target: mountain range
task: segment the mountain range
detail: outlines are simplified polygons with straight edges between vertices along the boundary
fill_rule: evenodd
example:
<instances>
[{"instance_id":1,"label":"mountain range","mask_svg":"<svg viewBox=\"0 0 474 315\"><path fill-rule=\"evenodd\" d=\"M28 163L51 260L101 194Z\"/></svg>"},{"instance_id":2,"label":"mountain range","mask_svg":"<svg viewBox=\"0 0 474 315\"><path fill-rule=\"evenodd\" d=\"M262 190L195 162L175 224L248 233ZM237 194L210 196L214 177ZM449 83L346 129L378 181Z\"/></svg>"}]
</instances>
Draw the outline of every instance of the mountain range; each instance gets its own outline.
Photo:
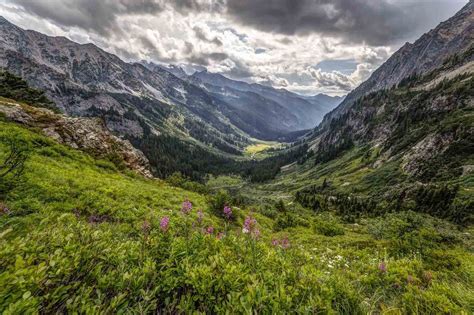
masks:
<instances>
[{"instance_id":1,"label":"mountain range","mask_svg":"<svg viewBox=\"0 0 474 315\"><path fill-rule=\"evenodd\" d=\"M138 63L128 63L92 44L78 44L62 37L50 37L37 32L24 30L0 18L0 45L1 67L23 77L33 86L44 90L64 113L79 116L102 116L111 130L124 137L140 137L148 127L155 134L169 134L205 147L212 146L223 153L239 154L253 137L265 140L294 140L292 133L313 128L321 121L324 114L335 107L341 99L337 97L319 96L308 98L283 90L231 80L220 75L204 72L188 76L178 67L167 67Z\"/></svg>"},{"instance_id":2,"label":"mountain range","mask_svg":"<svg viewBox=\"0 0 474 315\"><path fill-rule=\"evenodd\" d=\"M471 0L466 6L450 19L441 23L434 29L425 34L412 44L408 43L397 51L364 82L347 96L345 100L334 110L325 116L323 123L315 129L309 141L316 146L315 151L322 155L324 151L342 149L353 143L360 144L371 142L378 145L382 145L390 139L394 141L400 141L400 134L395 133L400 130L402 117L414 120L413 110L422 113L418 119L427 120L432 116L447 115L453 113L454 109L460 106L459 99L460 95L452 95L448 98L440 95L439 83L451 80L459 76L467 76L474 71L474 4ZM396 97L391 90L397 87L401 92L405 89L412 93L410 103L403 104L400 97ZM429 134L427 127L422 133L426 138L420 134L418 140L428 142L430 137L438 138L439 134ZM416 94L422 91L426 91L419 99L415 99ZM428 101L429 95L434 98ZM430 95L428 91L435 91ZM469 101L466 106L470 107Z\"/></svg>"},{"instance_id":3,"label":"mountain range","mask_svg":"<svg viewBox=\"0 0 474 315\"><path fill-rule=\"evenodd\" d=\"M196 160L216 161L211 165L227 165L256 139L290 141L300 138L315 126L322 123L308 134L302 142L323 161L353 146L370 143L384 146L389 140L393 143L400 128L400 117L413 110L409 105L380 105L380 101L371 101L379 107L365 105L363 100L369 95L413 82L429 75L431 82L425 82L426 87L445 78L472 71L473 15L471 2L453 17L424 35L413 44L407 43L394 54L363 83L344 99L325 95L305 96L263 85L233 80L221 75L204 70L189 74L177 66L164 66L146 62L129 63L91 44L78 44L63 37L50 37L37 32L24 30L0 18L0 67L24 78L33 86L46 92L60 110L68 115L100 117L112 132L129 140L146 154L157 175L166 176L177 170L189 174L196 174L196 168L203 168L201 176L211 169ZM426 142L443 136L424 133L417 140ZM430 112L430 108L417 108L418 111ZM439 102L436 96L431 102ZM453 108L446 105L447 112Z\"/></svg>"}]
</instances>

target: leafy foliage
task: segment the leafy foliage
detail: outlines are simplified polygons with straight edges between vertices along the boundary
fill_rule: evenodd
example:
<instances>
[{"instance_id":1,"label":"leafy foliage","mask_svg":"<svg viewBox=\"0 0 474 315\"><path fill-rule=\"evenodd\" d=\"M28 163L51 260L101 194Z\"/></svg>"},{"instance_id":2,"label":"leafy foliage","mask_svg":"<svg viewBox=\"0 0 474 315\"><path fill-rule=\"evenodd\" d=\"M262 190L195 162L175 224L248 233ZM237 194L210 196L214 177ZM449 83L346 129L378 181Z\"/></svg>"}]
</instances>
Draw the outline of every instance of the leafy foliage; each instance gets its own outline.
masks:
<instances>
[{"instance_id":1,"label":"leafy foliage","mask_svg":"<svg viewBox=\"0 0 474 315\"><path fill-rule=\"evenodd\" d=\"M8 130L0 134L0 142L5 143L6 149L2 160L0 156L0 197L2 196L14 187L20 180L24 170L25 163L29 157L31 149L31 143L15 133Z\"/></svg>"},{"instance_id":2,"label":"leafy foliage","mask_svg":"<svg viewBox=\"0 0 474 315\"><path fill-rule=\"evenodd\" d=\"M35 144L25 165L24 181L6 194L0 207L0 312L8 314L25 313L190 313L194 312L211 313L348 313L352 314L381 313L388 309L402 313L415 313L420 310L430 313L450 312L454 313L469 312L473 280L468 271L473 261L465 235L439 219L433 229L425 224L428 214L423 219L393 218L408 222L401 232L393 231L383 221L360 225L358 229L343 224L329 213L318 216L300 209L296 215L292 206L278 204L278 216L291 215L299 224L271 229L278 222L248 207L228 225L208 207L205 196L171 186L159 180L146 180L132 173L120 172L111 162L95 160L80 152L66 148L32 132L9 123L1 122L0 158L4 158L9 138L16 137ZM254 218L253 228L258 228L260 233L243 233L243 217ZM408 242L415 234L421 243L396 243L394 235L403 235ZM184 199L188 199L194 205L189 213L180 210ZM415 255L409 255L420 246L426 249ZM375 231L365 232L369 227L377 227ZM196 209L203 209L201 220ZM383 273L379 267L382 261L385 265Z\"/></svg>"}]
</instances>

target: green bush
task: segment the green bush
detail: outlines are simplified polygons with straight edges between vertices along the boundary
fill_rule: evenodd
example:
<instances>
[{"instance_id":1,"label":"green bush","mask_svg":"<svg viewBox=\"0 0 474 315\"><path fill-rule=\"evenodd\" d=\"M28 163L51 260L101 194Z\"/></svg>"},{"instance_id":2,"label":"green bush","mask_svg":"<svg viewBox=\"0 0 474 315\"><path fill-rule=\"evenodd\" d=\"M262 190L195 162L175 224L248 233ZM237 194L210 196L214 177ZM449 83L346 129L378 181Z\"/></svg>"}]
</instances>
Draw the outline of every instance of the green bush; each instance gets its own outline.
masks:
<instances>
[{"instance_id":1,"label":"green bush","mask_svg":"<svg viewBox=\"0 0 474 315\"><path fill-rule=\"evenodd\" d=\"M225 190L220 190L208 198L208 202L210 211L215 215L219 217L224 217L224 207L227 206L231 206L232 199L229 193ZM235 218L235 215L232 216Z\"/></svg>"},{"instance_id":2,"label":"green bush","mask_svg":"<svg viewBox=\"0 0 474 315\"><path fill-rule=\"evenodd\" d=\"M274 225L274 230L279 231L289 228L300 226L307 227L309 226L309 222L303 218L298 215L293 213L287 212L288 213L279 214L276 218Z\"/></svg>"},{"instance_id":3,"label":"green bush","mask_svg":"<svg viewBox=\"0 0 474 315\"><path fill-rule=\"evenodd\" d=\"M461 239L460 232L457 231L457 227L444 221L429 216L424 214L408 211L409 212L392 213L376 219L372 220L369 226L369 233L373 235L376 239L385 239L391 242L393 251L398 254L427 253L444 245L460 243Z\"/></svg>"},{"instance_id":4,"label":"green bush","mask_svg":"<svg viewBox=\"0 0 474 315\"><path fill-rule=\"evenodd\" d=\"M0 133L0 198L4 198L5 194L11 190L21 182L25 167L25 164L30 157L32 148L31 141L26 137L20 133L13 130L2 130Z\"/></svg>"},{"instance_id":5,"label":"green bush","mask_svg":"<svg viewBox=\"0 0 474 315\"><path fill-rule=\"evenodd\" d=\"M345 233L344 227L341 225L335 217L327 213L317 216L314 220L314 231L319 234L326 236L331 236L344 235Z\"/></svg>"}]
</instances>

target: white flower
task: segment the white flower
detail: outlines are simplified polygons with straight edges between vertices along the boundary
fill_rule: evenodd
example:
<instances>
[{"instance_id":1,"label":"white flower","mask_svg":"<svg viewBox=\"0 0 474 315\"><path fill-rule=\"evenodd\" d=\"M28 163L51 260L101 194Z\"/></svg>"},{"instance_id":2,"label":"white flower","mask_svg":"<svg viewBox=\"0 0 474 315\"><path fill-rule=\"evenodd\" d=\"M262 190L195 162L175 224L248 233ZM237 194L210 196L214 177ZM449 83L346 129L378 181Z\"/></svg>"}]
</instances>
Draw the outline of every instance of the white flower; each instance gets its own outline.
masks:
<instances>
[{"instance_id":1,"label":"white flower","mask_svg":"<svg viewBox=\"0 0 474 315\"><path fill-rule=\"evenodd\" d=\"M243 233L248 234L250 232L247 228L243 228L242 231Z\"/></svg>"}]
</instances>

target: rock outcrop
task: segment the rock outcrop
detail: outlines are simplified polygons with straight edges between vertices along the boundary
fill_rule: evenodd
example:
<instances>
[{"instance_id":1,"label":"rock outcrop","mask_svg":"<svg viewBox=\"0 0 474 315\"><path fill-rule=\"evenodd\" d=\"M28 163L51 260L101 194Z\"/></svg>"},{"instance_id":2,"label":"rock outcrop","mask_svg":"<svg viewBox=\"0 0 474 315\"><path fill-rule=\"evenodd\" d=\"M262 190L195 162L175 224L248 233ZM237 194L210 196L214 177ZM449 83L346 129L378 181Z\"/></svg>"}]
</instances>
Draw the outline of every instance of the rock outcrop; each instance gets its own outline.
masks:
<instances>
[{"instance_id":1,"label":"rock outcrop","mask_svg":"<svg viewBox=\"0 0 474 315\"><path fill-rule=\"evenodd\" d=\"M40 129L43 134L55 140L60 143L86 152L96 157L101 158L119 157L127 167L146 177L153 178L150 168L148 160L143 153L132 146L129 141L124 140L117 137L110 132L99 118L78 118L57 114L48 109L33 107L12 101L4 100L0 100L0 113L2 113L10 120L22 124L26 126Z\"/></svg>"}]
</instances>

